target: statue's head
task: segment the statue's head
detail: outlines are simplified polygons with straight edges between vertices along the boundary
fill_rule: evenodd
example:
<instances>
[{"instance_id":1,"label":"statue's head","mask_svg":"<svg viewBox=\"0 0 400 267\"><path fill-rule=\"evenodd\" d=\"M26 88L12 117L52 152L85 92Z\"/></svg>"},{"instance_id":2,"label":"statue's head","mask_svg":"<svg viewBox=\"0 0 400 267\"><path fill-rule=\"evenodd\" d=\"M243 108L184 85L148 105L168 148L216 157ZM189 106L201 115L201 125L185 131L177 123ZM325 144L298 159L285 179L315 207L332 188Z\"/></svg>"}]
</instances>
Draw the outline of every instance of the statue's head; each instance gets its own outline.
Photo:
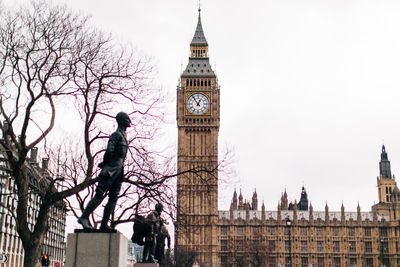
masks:
<instances>
[{"instance_id":1,"label":"statue's head","mask_svg":"<svg viewBox=\"0 0 400 267\"><path fill-rule=\"evenodd\" d=\"M126 127L130 127L131 120L130 119L127 113L123 112L119 112L116 116L116 118L118 125L120 125Z\"/></svg>"},{"instance_id":2,"label":"statue's head","mask_svg":"<svg viewBox=\"0 0 400 267\"><path fill-rule=\"evenodd\" d=\"M163 205L161 203L157 203L155 206L155 210L159 213L161 213L163 210Z\"/></svg>"}]
</instances>

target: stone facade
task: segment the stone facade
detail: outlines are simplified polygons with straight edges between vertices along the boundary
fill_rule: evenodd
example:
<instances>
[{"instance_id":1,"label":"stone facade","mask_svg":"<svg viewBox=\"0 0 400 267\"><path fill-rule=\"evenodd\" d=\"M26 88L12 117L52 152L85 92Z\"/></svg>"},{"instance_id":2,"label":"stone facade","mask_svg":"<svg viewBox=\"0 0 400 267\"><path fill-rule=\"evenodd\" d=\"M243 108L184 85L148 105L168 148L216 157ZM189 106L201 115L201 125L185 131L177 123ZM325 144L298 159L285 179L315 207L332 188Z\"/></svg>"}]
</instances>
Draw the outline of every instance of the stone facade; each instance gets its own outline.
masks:
<instances>
[{"instance_id":1,"label":"stone facade","mask_svg":"<svg viewBox=\"0 0 400 267\"><path fill-rule=\"evenodd\" d=\"M389 160L384 146L382 148L380 167L380 175L377 179L379 203L373 206L370 212L361 212L360 207L354 212L346 212L342 204L341 211L332 211L326 206L324 211L314 211L312 206L308 203L307 192L303 186L299 202L288 203L286 191L284 192L275 211L265 211L264 202L259 210L257 195L255 191L250 201L244 200L242 194L238 196L235 189L229 211L219 211L217 206L218 188L217 172L196 172L204 167L211 171L218 165L219 98L220 92L216 76L209 63L208 52L208 45L203 32L199 11L198 23L190 48L189 62L181 77L177 92L178 160L178 172L193 170L178 176L177 187L177 221L175 229L176 250L194 252L201 267L262 266L374 266L400 266L399 240L400 192L391 173ZM190 102L196 93L202 96Z\"/></svg>"},{"instance_id":2,"label":"stone facade","mask_svg":"<svg viewBox=\"0 0 400 267\"><path fill-rule=\"evenodd\" d=\"M393 176L384 175L391 172L384 146L382 150L380 166L383 166L382 161L387 161L390 170L380 168L380 175L377 180L379 203L374 205L370 212L361 212L359 205L356 212L346 212L343 204L340 211L329 211L327 204L324 211L314 211L312 205L304 206L308 202L306 190L303 186L298 206L297 202L288 204L286 191L283 193L276 211L266 211L263 203L259 211L255 191L251 203L243 199L241 191L238 198L235 190L229 211L219 211L218 218L219 262L216 266L321 266L400 266L399 238L400 192Z\"/></svg>"},{"instance_id":3,"label":"stone facade","mask_svg":"<svg viewBox=\"0 0 400 267\"><path fill-rule=\"evenodd\" d=\"M24 253L22 243L18 235L16 228L16 224L11 212L15 214L18 201L14 180L9 174L6 162L2 154L0 153L0 247L0 254L8 256L8 261L1 266L8 267L18 267L23 266ZM50 210L49 229L45 237L41 253L49 255L50 266L54 266L55 263L59 263L62 267L65 257L65 251L66 245L65 241L66 219L66 214L67 210L64 203L59 203ZM37 191L40 182L39 179L46 176L48 159L43 159L41 168L36 161L37 151L34 147L29 160L30 182L28 220L30 229L33 229L39 210L41 199Z\"/></svg>"},{"instance_id":4,"label":"stone facade","mask_svg":"<svg viewBox=\"0 0 400 267\"><path fill-rule=\"evenodd\" d=\"M282 210L280 203L276 211L266 211L263 204L260 210L247 208L243 210L235 209L232 205L229 211L219 211L219 218L218 222L219 230L219 256L220 261L217 266L348 266L378 266L382 261L388 266L397 266L398 252L398 243L396 238L397 230L388 215L381 215L376 212L361 212L359 206L356 212L345 212L344 207L338 212L332 211L326 206L324 211L314 211L310 204L308 211L299 211L296 203L293 210Z\"/></svg>"}]
</instances>

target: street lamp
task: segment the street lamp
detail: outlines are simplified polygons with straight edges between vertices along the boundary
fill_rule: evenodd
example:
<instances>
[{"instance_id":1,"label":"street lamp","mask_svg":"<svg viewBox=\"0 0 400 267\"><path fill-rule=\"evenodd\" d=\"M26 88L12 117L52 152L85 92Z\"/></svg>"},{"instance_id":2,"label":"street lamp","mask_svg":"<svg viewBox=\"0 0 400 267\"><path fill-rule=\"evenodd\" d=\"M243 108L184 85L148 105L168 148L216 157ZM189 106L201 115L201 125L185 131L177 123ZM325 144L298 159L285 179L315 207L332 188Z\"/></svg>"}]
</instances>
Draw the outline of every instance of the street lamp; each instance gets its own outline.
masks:
<instances>
[{"instance_id":1,"label":"street lamp","mask_svg":"<svg viewBox=\"0 0 400 267\"><path fill-rule=\"evenodd\" d=\"M288 226L288 232L289 238L288 243L289 241L289 253L288 266L291 267L292 265L291 248L291 226L292 222L289 217L290 216L286 217L285 221L286 223L287 228Z\"/></svg>"}]
</instances>

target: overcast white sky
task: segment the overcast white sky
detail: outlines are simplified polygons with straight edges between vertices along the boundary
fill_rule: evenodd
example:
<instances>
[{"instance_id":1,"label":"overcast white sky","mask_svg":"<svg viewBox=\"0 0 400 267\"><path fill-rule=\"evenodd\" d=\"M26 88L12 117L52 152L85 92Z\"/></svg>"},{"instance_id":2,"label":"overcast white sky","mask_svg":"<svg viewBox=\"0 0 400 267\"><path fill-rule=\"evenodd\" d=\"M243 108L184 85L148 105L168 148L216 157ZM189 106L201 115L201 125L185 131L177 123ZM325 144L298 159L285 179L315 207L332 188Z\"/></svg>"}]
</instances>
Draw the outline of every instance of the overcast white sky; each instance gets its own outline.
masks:
<instances>
[{"instance_id":1,"label":"overcast white sky","mask_svg":"<svg viewBox=\"0 0 400 267\"><path fill-rule=\"evenodd\" d=\"M394 175L399 173L400 163L400 1L391 0L201 0L202 23L209 44L210 60L216 70L221 88L221 123L219 140L221 151L227 146L234 148L236 177L231 177L227 185L220 189L219 209L228 209L234 187L243 191L245 198L249 198L256 187L260 201L264 200L267 209L275 209L281 194L286 187L290 200L299 199L301 186L305 186L315 210L323 210L326 200L331 210L340 210L342 200L347 211L355 211L359 201L362 211L369 211L371 206L377 199L376 178L379 173L378 163L383 142L386 146ZM94 24L106 31L110 31L123 42L132 42L134 46L153 58L158 70L157 81L171 96L169 124L165 127L168 133L163 142L176 144L177 138L175 115L175 91L182 68L188 63L189 45L196 27L198 12L198 0L112 0L54 0L55 3L65 3L73 9L92 15Z\"/></svg>"}]
</instances>

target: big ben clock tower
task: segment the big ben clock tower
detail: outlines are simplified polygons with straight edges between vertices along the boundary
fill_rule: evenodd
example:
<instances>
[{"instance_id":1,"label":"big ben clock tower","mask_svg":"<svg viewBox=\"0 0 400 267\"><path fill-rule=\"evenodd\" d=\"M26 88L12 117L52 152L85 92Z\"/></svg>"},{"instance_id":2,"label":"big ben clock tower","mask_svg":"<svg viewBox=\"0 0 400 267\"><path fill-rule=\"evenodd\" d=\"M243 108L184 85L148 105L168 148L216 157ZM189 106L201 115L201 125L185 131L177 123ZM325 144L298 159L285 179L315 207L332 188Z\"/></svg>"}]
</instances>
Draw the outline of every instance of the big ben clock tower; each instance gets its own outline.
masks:
<instances>
[{"instance_id":1,"label":"big ben clock tower","mask_svg":"<svg viewBox=\"0 0 400 267\"><path fill-rule=\"evenodd\" d=\"M196 253L196 259L202 267L212 267L216 265L217 231L218 208L217 204L218 186L217 166L218 162L218 137L220 114L220 92L216 76L209 63L208 50L208 44L203 31L199 9L198 22L194 36L190 44L190 55L188 63L180 78L180 84L177 89L177 115L178 137L178 172L192 171L179 175L177 181L177 204L176 247L178 251L185 252L192 251Z\"/></svg>"}]
</instances>

